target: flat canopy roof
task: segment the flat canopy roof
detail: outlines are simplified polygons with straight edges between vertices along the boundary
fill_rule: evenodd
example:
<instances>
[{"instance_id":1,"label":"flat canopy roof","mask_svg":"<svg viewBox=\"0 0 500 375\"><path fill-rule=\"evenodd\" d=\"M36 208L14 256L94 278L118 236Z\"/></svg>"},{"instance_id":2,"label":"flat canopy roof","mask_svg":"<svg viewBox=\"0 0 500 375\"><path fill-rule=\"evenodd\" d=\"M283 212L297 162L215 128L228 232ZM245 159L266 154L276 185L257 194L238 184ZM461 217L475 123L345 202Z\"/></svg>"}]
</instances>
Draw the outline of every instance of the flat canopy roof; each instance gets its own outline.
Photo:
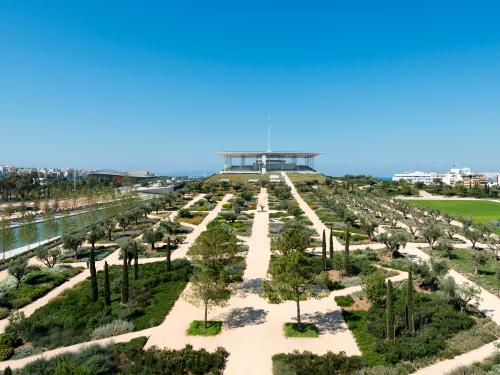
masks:
<instances>
[{"instance_id":1,"label":"flat canopy roof","mask_svg":"<svg viewBox=\"0 0 500 375\"><path fill-rule=\"evenodd\" d=\"M291 151L222 151L215 154L227 157L260 157L264 155L267 157L288 158L297 157L301 158L306 157L316 157L322 153L313 152Z\"/></svg>"}]
</instances>

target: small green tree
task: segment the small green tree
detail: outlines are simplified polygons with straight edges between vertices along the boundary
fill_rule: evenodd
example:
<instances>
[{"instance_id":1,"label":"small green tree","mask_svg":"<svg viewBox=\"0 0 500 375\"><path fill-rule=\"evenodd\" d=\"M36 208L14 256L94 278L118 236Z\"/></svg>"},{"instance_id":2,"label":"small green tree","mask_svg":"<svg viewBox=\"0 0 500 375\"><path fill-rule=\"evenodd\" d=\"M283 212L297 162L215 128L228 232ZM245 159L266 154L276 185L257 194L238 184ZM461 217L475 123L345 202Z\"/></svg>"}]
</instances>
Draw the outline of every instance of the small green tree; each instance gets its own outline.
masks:
<instances>
[{"instance_id":1,"label":"small green tree","mask_svg":"<svg viewBox=\"0 0 500 375\"><path fill-rule=\"evenodd\" d=\"M40 246L42 247L37 248L35 252L36 255L39 260L48 267L52 268L56 265L60 251L56 248L49 249L44 246Z\"/></svg>"},{"instance_id":2,"label":"small green tree","mask_svg":"<svg viewBox=\"0 0 500 375\"><path fill-rule=\"evenodd\" d=\"M386 305L386 340L395 340L395 319L393 295L393 286L391 280L387 281Z\"/></svg>"},{"instance_id":3,"label":"small green tree","mask_svg":"<svg viewBox=\"0 0 500 375\"><path fill-rule=\"evenodd\" d=\"M482 239L482 235L477 231L476 230L466 229L464 233L465 237L470 241L472 245L472 249L476 249L476 244Z\"/></svg>"},{"instance_id":4,"label":"small green tree","mask_svg":"<svg viewBox=\"0 0 500 375\"><path fill-rule=\"evenodd\" d=\"M128 303L129 295L129 288L128 269L127 258L124 254L123 258L122 269L122 274L121 295L121 302L122 304L126 304Z\"/></svg>"},{"instance_id":5,"label":"small green tree","mask_svg":"<svg viewBox=\"0 0 500 375\"><path fill-rule=\"evenodd\" d=\"M97 274L95 264L95 243L100 239L104 237L105 233L104 228L100 225L95 224L91 226L91 227L86 237L87 241L91 244L91 247L89 263L91 284L92 296L91 298L94 303L98 300L98 291Z\"/></svg>"},{"instance_id":6,"label":"small green tree","mask_svg":"<svg viewBox=\"0 0 500 375\"><path fill-rule=\"evenodd\" d=\"M368 299L374 304L383 305L386 295L385 277L383 273L377 271L369 274L361 276L361 285L363 290L366 294Z\"/></svg>"},{"instance_id":7,"label":"small green tree","mask_svg":"<svg viewBox=\"0 0 500 375\"><path fill-rule=\"evenodd\" d=\"M104 294L105 304L109 306L111 303L110 283L109 276L109 268L107 263L105 260L104 269Z\"/></svg>"},{"instance_id":8,"label":"small green tree","mask_svg":"<svg viewBox=\"0 0 500 375\"><path fill-rule=\"evenodd\" d=\"M395 257L398 252L400 248L405 247L408 240L408 236L407 233L399 230L396 230L390 233L385 232L380 234L379 239L380 242L384 243L391 256L391 257Z\"/></svg>"},{"instance_id":9,"label":"small green tree","mask_svg":"<svg viewBox=\"0 0 500 375\"><path fill-rule=\"evenodd\" d=\"M225 306L231 295L231 291L225 281L225 277L224 272L215 271L209 267L203 266L196 266L191 279L191 290L187 297L189 302L197 306L201 304L204 308L204 329L208 328L207 322L208 320L208 309L214 306Z\"/></svg>"},{"instance_id":10,"label":"small green tree","mask_svg":"<svg viewBox=\"0 0 500 375\"><path fill-rule=\"evenodd\" d=\"M343 268L345 272L345 274L349 274L351 270L350 257L350 232L348 226L345 231L345 247L343 257Z\"/></svg>"},{"instance_id":11,"label":"small green tree","mask_svg":"<svg viewBox=\"0 0 500 375\"><path fill-rule=\"evenodd\" d=\"M326 235L325 230L323 230L322 235L322 258L323 270L326 271L327 269L327 258L326 239Z\"/></svg>"},{"instance_id":12,"label":"small green tree","mask_svg":"<svg viewBox=\"0 0 500 375\"><path fill-rule=\"evenodd\" d=\"M437 246L435 246L436 250L444 252L450 260L452 258L454 249L452 241L447 237L444 237L444 236L439 238Z\"/></svg>"},{"instance_id":13,"label":"small green tree","mask_svg":"<svg viewBox=\"0 0 500 375\"><path fill-rule=\"evenodd\" d=\"M405 313L406 311L406 326L407 328L413 337L415 334L415 328L414 313L413 298L414 292L412 272L411 269L408 273L407 287L406 300Z\"/></svg>"},{"instance_id":14,"label":"small green tree","mask_svg":"<svg viewBox=\"0 0 500 375\"><path fill-rule=\"evenodd\" d=\"M68 249L73 250L75 254L75 258L78 259L78 250L84 240L84 236L82 234L78 233L69 233L71 234L67 234L63 235L62 240L64 248Z\"/></svg>"},{"instance_id":15,"label":"small green tree","mask_svg":"<svg viewBox=\"0 0 500 375\"><path fill-rule=\"evenodd\" d=\"M289 252L297 250L303 252L310 246L311 242L311 235L309 229L302 223L291 220L286 223L283 231L281 235L277 241L277 250L282 254L286 254Z\"/></svg>"},{"instance_id":16,"label":"small green tree","mask_svg":"<svg viewBox=\"0 0 500 375\"><path fill-rule=\"evenodd\" d=\"M318 292L317 285L323 283L323 278L315 273L313 262L311 258L302 252L298 251L294 251L278 257L270 264L269 273L271 280L264 282L263 290L266 297L273 303L280 303L286 300L296 301L297 321L300 327L301 323L300 301L309 297L318 297Z\"/></svg>"},{"instance_id":17,"label":"small green tree","mask_svg":"<svg viewBox=\"0 0 500 375\"><path fill-rule=\"evenodd\" d=\"M486 254L481 250L475 250L477 251L473 251L471 257L474 263L474 274L479 275L481 272L480 267L485 264L487 263L488 258Z\"/></svg>"},{"instance_id":18,"label":"small green tree","mask_svg":"<svg viewBox=\"0 0 500 375\"><path fill-rule=\"evenodd\" d=\"M28 259L24 256L20 255L10 260L8 264L8 270L9 274L13 276L16 280L16 289L19 288L22 279L29 271L28 263Z\"/></svg>"},{"instance_id":19,"label":"small green tree","mask_svg":"<svg viewBox=\"0 0 500 375\"><path fill-rule=\"evenodd\" d=\"M108 218L110 219L105 220L103 224L103 227L106 233L106 234L108 241L112 241L112 235L113 231L116 226L116 221L112 218Z\"/></svg>"},{"instance_id":20,"label":"small green tree","mask_svg":"<svg viewBox=\"0 0 500 375\"><path fill-rule=\"evenodd\" d=\"M156 230L153 228L148 228L143 231L143 241L151 245L151 250L155 250L155 242L156 242L162 239L163 235L161 231L160 230Z\"/></svg>"},{"instance_id":21,"label":"small green tree","mask_svg":"<svg viewBox=\"0 0 500 375\"><path fill-rule=\"evenodd\" d=\"M333 242L333 232L331 229L329 232L329 255L330 267L333 268L334 249Z\"/></svg>"},{"instance_id":22,"label":"small green tree","mask_svg":"<svg viewBox=\"0 0 500 375\"><path fill-rule=\"evenodd\" d=\"M172 268L171 263L171 243L170 236L167 236L166 255L166 270L167 272L171 271Z\"/></svg>"},{"instance_id":23,"label":"small green tree","mask_svg":"<svg viewBox=\"0 0 500 375\"><path fill-rule=\"evenodd\" d=\"M431 249L434 249L434 245L437 240L443 235L443 232L439 226L434 223L431 222L422 229L421 232L422 237L427 241Z\"/></svg>"}]
</instances>

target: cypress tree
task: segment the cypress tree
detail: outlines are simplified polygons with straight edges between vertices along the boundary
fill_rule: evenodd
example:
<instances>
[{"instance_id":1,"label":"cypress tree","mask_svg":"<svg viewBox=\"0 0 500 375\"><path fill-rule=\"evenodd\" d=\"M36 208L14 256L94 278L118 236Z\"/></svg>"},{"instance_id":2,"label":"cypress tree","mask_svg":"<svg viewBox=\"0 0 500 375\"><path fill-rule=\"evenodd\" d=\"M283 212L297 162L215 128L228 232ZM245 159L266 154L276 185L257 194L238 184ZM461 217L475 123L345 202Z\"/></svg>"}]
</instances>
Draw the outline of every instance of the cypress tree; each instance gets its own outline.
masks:
<instances>
[{"instance_id":1,"label":"cypress tree","mask_svg":"<svg viewBox=\"0 0 500 375\"><path fill-rule=\"evenodd\" d=\"M138 253L137 242L135 242L134 245L134 260L133 277L134 281L138 280L139 276L139 268L138 257Z\"/></svg>"},{"instance_id":2,"label":"cypress tree","mask_svg":"<svg viewBox=\"0 0 500 375\"><path fill-rule=\"evenodd\" d=\"M95 251L94 244L92 244L90 253L89 266L90 270L91 288L92 293L91 300L95 303L98 299L98 293L97 276L95 264Z\"/></svg>"},{"instance_id":3,"label":"cypress tree","mask_svg":"<svg viewBox=\"0 0 500 375\"><path fill-rule=\"evenodd\" d=\"M333 260L334 256L333 255L334 251L333 244L333 232L330 228L329 241L329 250L330 262L330 266L333 270Z\"/></svg>"},{"instance_id":4,"label":"cypress tree","mask_svg":"<svg viewBox=\"0 0 500 375\"><path fill-rule=\"evenodd\" d=\"M3 373L5 375L12 375L12 371L10 367L6 367Z\"/></svg>"},{"instance_id":5,"label":"cypress tree","mask_svg":"<svg viewBox=\"0 0 500 375\"><path fill-rule=\"evenodd\" d=\"M414 291L412 277L412 271L408 271L408 281L406 297L406 306L407 324L407 328L413 336L414 334L415 336L415 325L414 318L413 301L413 297Z\"/></svg>"},{"instance_id":6,"label":"cypress tree","mask_svg":"<svg viewBox=\"0 0 500 375\"><path fill-rule=\"evenodd\" d=\"M323 268L326 272L327 268L327 260L326 243L326 239L325 230L323 230L322 237L322 256Z\"/></svg>"},{"instance_id":7,"label":"cypress tree","mask_svg":"<svg viewBox=\"0 0 500 375\"><path fill-rule=\"evenodd\" d=\"M109 271L109 270L107 262L105 260L104 271L104 292L105 304L109 306L110 304L111 306L110 291Z\"/></svg>"},{"instance_id":8,"label":"cypress tree","mask_svg":"<svg viewBox=\"0 0 500 375\"><path fill-rule=\"evenodd\" d=\"M393 341L395 337L395 333L394 320L395 320L394 313L393 289L393 287L391 280L388 280L387 285L386 308L386 340L393 339Z\"/></svg>"},{"instance_id":9,"label":"cypress tree","mask_svg":"<svg viewBox=\"0 0 500 375\"><path fill-rule=\"evenodd\" d=\"M167 237L167 241L166 256L166 270L167 272L171 271L171 246L170 237L171 236Z\"/></svg>"},{"instance_id":10,"label":"cypress tree","mask_svg":"<svg viewBox=\"0 0 500 375\"><path fill-rule=\"evenodd\" d=\"M343 267L345 271L346 274L349 274L350 266L350 248L349 250L350 242L350 233L349 228L346 228L345 235L345 246L343 263Z\"/></svg>"},{"instance_id":11,"label":"cypress tree","mask_svg":"<svg viewBox=\"0 0 500 375\"><path fill-rule=\"evenodd\" d=\"M122 304L126 304L128 302L129 294L129 288L128 271L127 256L124 254L123 258L122 275L121 299Z\"/></svg>"}]
</instances>

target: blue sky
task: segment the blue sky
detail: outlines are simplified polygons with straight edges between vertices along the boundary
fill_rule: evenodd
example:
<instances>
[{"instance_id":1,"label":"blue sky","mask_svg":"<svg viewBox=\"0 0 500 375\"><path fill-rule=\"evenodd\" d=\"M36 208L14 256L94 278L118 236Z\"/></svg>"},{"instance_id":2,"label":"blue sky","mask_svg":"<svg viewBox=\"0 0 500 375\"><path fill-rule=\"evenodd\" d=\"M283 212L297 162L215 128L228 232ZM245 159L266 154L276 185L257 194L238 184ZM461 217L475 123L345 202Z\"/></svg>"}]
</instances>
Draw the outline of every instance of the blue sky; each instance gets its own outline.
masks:
<instances>
[{"instance_id":1,"label":"blue sky","mask_svg":"<svg viewBox=\"0 0 500 375\"><path fill-rule=\"evenodd\" d=\"M272 148L322 151L316 166L329 174L366 173L380 176L414 168L446 170L453 164L484 170L500 170L500 3L496 1L334 1L316 2L274 1L158 2L100 1L0 1L0 163L33 166L70 166L86 168L147 169L157 172L213 171L223 164L213 152L228 149L266 149L267 115L271 113Z\"/></svg>"}]
</instances>

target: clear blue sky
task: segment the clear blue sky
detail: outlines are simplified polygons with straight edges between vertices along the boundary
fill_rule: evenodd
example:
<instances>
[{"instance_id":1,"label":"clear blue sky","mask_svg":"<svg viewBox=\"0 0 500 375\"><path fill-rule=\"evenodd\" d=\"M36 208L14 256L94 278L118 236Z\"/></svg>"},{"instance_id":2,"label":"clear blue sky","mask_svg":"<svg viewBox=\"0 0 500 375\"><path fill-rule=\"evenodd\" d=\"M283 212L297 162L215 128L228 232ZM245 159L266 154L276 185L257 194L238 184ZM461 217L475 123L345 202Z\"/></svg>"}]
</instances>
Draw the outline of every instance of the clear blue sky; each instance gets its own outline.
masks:
<instances>
[{"instance_id":1,"label":"clear blue sky","mask_svg":"<svg viewBox=\"0 0 500 375\"><path fill-rule=\"evenodd\" d=\"M320 170L336 175L347 173L370 173L378 176L415 168L445 170L452 164L484 170L500 170L500 3L496 1L327 1L323 2L289 1L67 1L0 1L0 164L128 169L142 168L160 172L216 170L223 163L213 152L226 149L266 149L267 113L271 113L273 149L315 150L325 153L316 161Z\"/></svg>"}]
</instances>

